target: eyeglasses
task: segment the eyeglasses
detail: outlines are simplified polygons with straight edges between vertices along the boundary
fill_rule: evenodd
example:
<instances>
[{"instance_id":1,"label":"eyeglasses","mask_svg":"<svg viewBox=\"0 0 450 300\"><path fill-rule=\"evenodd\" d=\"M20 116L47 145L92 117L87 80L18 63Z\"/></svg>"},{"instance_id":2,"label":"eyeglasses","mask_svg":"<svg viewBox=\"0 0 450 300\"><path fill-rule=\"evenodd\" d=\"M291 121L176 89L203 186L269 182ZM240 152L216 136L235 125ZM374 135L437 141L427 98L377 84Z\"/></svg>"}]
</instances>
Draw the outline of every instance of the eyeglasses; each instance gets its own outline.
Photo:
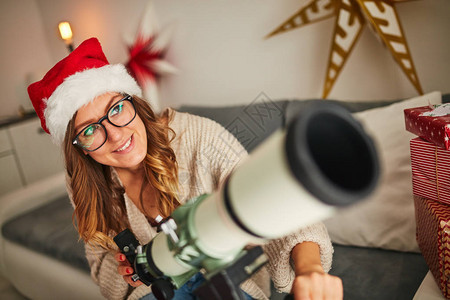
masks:
<instances>
[{"instance_id":1,"label":"eyeglasses","mask_svg":"<svg viewBox=\"0 0 450 300\"><path fill-rule=\"evenodd\" d=\"M129 95L125 95L124 97L111 106L106 115L102 117L95 123L89 124L80 131L73 140L72 143L86 151L91 152L96 150L105 144L107 137L107 131L102 123L105 119L112 125L116 127L122 127L126 126L133 121L136 115L136 111L133 102L133 98Z\"/></svg>"}]
</instances>

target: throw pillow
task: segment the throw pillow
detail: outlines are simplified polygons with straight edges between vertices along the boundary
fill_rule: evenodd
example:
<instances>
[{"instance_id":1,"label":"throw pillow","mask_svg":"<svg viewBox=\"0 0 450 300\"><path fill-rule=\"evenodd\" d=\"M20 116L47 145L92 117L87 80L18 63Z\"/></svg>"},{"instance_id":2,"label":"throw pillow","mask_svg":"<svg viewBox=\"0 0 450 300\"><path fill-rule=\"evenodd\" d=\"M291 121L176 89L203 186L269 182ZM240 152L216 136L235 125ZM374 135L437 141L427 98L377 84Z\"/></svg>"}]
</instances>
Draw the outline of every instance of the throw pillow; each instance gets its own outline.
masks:
<instances>
[{"instance_id":1,"label":"throw pillow","mask_svg":"<svg viewBox=\"0 0 450 300\"><path fill-rule=\"evenodd\" d=\"M355 118L360 121L368 134L372 136L378 151L380 161L381 173L379 185L371 196L361 202L340 211L331 218L325 221L332 241L338 244L381 248L394 250L420 252L415 237L415 217L412 190L412 179L410 161L409 140L416 136L405 130L403 109L441 103L441 92L433 92L428 94L396 103L385 107L372 109L354 114Z\"/></svg>"}]
</instances>

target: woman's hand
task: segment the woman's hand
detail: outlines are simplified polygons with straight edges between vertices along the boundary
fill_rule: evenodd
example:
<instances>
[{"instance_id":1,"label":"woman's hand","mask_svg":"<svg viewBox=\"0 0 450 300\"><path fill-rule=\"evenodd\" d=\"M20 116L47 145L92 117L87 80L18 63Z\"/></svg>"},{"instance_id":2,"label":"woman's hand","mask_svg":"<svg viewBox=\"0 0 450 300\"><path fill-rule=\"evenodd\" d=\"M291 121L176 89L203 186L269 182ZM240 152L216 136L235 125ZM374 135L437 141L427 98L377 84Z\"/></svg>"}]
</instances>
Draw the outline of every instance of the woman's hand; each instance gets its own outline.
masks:
<instances>
[{"instance_id":1,"label":"woman's hand","mask_svg":"<svg viewBox=\"0 0 450 300\"><path fill-rule=\"evenodd\" d=\"M126 258L126 256L120 252L115 253L115 260L119 262L119 265L117 269L118 273L123 276L124 281L133 287L137 287L143 284L142 282L138 280L139 281L134 282L131 277L134 272L134 271L130 264Z\"/></svg>"},{"instance_id":2,"label":"woman's hand","mask_svg":"<svg viewBox=\"0 0 450 300\"><path fill-rule=\"evenodd\" d=\"M343 299L343 287L341 279L338 277L327 274L322 272L313 271L304 274L300 274L296 276L293 283L292 292L295 300L313 300L320 299L339 300Z\"/></svg>"}]
</instances>

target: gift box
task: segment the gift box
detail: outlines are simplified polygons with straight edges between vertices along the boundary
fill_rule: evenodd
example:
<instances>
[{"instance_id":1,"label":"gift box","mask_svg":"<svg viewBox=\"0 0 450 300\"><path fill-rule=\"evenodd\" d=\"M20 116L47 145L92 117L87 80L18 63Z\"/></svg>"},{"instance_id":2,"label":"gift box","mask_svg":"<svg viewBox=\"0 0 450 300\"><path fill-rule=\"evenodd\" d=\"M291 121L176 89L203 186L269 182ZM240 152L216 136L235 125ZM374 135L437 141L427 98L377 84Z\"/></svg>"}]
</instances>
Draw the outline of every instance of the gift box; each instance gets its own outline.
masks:
<instances>
[{"instance_id":1,"label":"gift box","mask_svg":"<svg viewBox=\"0 0 450 300\"><path fill-rule=\"evenodd\" d=\"M450 223L449 221L445 222L441 221L440 225L442 229L442 241L439 246L442 251L442 259L439 260L440 264L439 266L441 271L440 272L444 275L445 281L444 280L444 285L447 291L447 295L450 294Z\"/></svg>"},{"instance_id":2,"label":"gift box","mask_svg":"<svg viewBox=\"0 0 450 300\"><path fill-rule=\"evenodd\" d=\"M446 298L450 300L450 206L436 201L415 195L414 197L416 220L416 236L419 247L426 262L437 284Z\"/></svg>"},{"instance_id":3,"label":"gift box","mask_svg":"<svg viewBox=\"0 0 450 300\"><path fill-rule=\"evenodd\" d=\"M450 115L440 115L446 113L444 112L435 114L433 111L439 108L449 108L447 103L437 108L428 106L418 107L404 110L405 122L406 130L411 132L434 144L449 150L450 148ZM422 115L424 114L430 114L428 115Z\"/></svg>"},{"instance_id":4,"label":"gift box","mask_svg":"<svg viewBox=\"0 0 450 300\"><path fill-rule=\"evenodd\" d=\"M448 204L450 205L450 150L446 150L420 138L415 138L410 141L411 163L413 190L413 194L437 201Z\"/></svg>"}]
</instances>

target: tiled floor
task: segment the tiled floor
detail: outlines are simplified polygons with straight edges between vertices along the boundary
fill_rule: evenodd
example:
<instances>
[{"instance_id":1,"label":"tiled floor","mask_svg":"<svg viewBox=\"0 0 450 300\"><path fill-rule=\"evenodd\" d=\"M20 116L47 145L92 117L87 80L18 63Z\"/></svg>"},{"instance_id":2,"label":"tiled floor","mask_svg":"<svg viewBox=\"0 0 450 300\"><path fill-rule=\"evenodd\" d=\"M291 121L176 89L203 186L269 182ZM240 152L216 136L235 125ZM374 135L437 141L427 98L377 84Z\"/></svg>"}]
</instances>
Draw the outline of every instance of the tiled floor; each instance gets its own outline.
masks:
<instances>
[{"instance_id":1,"label":"tiled floor","mask_svg":"<svg viewBox=\"0 0 450 300\"><path fill-rule=\"evenodd\" d=\"M27 300L29 299L23 296L6 280L2 277L0 277L0 299L5 300Z\"/></svg>"}]
</instances>

